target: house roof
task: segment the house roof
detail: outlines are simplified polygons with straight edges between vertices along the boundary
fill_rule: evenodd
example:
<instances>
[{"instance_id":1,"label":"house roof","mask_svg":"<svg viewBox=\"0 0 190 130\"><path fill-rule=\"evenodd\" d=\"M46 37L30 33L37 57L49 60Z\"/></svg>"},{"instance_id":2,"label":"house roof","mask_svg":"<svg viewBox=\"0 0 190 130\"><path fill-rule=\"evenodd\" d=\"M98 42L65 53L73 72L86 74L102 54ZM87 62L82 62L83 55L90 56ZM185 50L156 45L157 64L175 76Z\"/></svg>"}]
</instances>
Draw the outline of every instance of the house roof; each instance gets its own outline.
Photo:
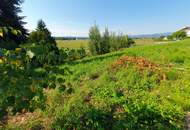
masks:
<instances>
[{"instance_id":1,"label":"house roof","mask_svg":"<svg viewBox=\"0 0 190 130\"><path fill-rule=\"evenodd\" d=\"M181 30L186 30L184 31L189 30L190 30L190 27L186 27Z\"/></svg>"}]
</instances>

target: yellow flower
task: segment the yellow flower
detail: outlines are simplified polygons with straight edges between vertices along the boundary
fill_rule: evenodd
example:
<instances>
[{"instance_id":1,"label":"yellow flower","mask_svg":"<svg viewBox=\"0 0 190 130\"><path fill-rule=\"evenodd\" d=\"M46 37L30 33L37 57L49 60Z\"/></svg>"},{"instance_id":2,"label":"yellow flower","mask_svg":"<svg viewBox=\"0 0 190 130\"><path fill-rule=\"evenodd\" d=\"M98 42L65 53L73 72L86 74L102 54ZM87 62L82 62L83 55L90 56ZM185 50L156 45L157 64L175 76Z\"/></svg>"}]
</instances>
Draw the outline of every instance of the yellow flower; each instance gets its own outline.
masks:
<instances>
[{"instance_id":1,"label":"yellow flower","mask_svg":"<svg viewBox=\"0 0 190 130\"><path fill-rule=\"evenodd\" d=\"M4 63L3 59L0 59L0 64Z\"/></svg>"},{"instance_id":2,"label":"yellow flower","mask_svg":"<svg viewBox=\"0 0 190 130\"><path fill-rule=\"evenodd\" d=\"M22 62L20 60L16 60L15 63L15 64L17 67L21 66Z\"/></svg>"},{"instance_id":3,"label":"yellow flower","mask_svg":"<svg viewBox=\"0 0 190 130\"><path fill-rule=\"evenodd\" d=\"M3 31L4 30L0 29L0 37L3 37Z\"/></svg>"},{"instance_id":4,"label":"yellow flower","mask_svg":"<svg viewBox=\"0 0 190 130\"><path fill-rule=\"evenodd\" d=\"M0 31L0 37L3 37L3 32Z\"/></svg>"},{"instance_id":5,"label":"yellow flower","mask_svg":"<svg viewBox=\"0 0 190 130\"><path fill-rule=\"evenodd\" d=\"M20 52L22 51L22 48L16 48L15 51L19 53Z\"/></svg>"},{"instance_id":6,"label":"yellow flower","mask_svg":"<svg viewBox=\"0 0 190 130\"><path fill-rule=\"evenodd\" d=\"M20 60L14 60L16 61L11 61L11 64L16 66L19 67L23 64L22 63Z\"/></svg>"}]
</instances>

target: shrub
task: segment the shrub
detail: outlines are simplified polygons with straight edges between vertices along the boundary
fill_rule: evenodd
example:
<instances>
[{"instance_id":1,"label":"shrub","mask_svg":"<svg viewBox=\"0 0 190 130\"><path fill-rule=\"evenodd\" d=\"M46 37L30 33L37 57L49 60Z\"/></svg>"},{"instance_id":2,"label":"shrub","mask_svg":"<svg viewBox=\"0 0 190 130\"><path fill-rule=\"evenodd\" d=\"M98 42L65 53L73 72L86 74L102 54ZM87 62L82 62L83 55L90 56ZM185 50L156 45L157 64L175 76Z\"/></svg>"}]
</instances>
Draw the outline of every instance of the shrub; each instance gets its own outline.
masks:
<instances>
[{"instance_id":1,"label":"shrub","mask_svg":"<svg viewBox=\"0 0 190 130\"><path fill-rule=\"evenodd\" d=\"M77 49L77 53L79 54L80 58L80 59L86 57L87 56L86 51L82 46L81 48Z\"/></svg>"},{"instance_id":2,"label":"shrub","mask_svg":"<svg viewBox=\"0 0 190 130\"><path fill-rule=\"evenodd\" d=\"M10 113L8 114L14 114L23 110L27 110L32 111L37 108L43 108L45 96L43 94L43 89L41 86L37 85L37 81L34 80L36 77L31 76L32 71L27 70L23 70L20 68L16 68L11 65L7 65L3 64L5 65L0 65L1 75L1 81L0 86L1 91L0 96L1 96L0 103L0 108L3 113L4 111L4 114L2 116L8 112ZM35 83L35 88L34 86Z\"/></svg>"},{"instance_id":3,"label":"shrub","mask_svg":"<svg viewBox=\"0 0 190 130\"><path fill-rule=\"evenodd\" d=\"M167 38L169 39L174 40L180 40L186 38L187 36L186 32L184 30L180 30L176 32L175 32L171 35Z\"/></svg>"},{"instance_id":4,"label":"shrub","mask_svg":"<svg viewBox=\"0 0 190 130\"><path fill-rule=\"evenodd\" d=\"M45 107L46 96L44 94L44 90L42 89L46 88L53 89L60 85L64 83L64 79L63 75L67 74L67 69L60 69L57 67L51 67L43 65L43 68L37 69L33 64L33 60L35 59L30 59L29 57L23 49L19 48L15 49L17 50L8 51L4 49L0 49L3 57L3 61L0 65L0 76L1 80L0 85L0 114L0 118L7 114L7 113L12 114L14 114L18 112L27 111L33 111L38 108L42 109L46 108ZM54 63L53 61L55 57L54 52L50 52L47 56L49 59L46 60L47 64L51 63L50 62ZM60 75L61 73L62 77L56 78L55 75ZM51 86L54 85L54 87ZM29 67L27 66L30 65Z\"/></svg>"},{"instance_id":5,"label":"shrub","mask_svg":"<svg viewBox=\"0 0 190 130\"><path fill-rule=\"evenodd\" d=\"M18 47L19 43L20 45L23 40L23 36L21 32L21 31L15 29L11 27L0 27L0 48L4 48L7 49L12 50Z\"/></svg>"}]
</instances>

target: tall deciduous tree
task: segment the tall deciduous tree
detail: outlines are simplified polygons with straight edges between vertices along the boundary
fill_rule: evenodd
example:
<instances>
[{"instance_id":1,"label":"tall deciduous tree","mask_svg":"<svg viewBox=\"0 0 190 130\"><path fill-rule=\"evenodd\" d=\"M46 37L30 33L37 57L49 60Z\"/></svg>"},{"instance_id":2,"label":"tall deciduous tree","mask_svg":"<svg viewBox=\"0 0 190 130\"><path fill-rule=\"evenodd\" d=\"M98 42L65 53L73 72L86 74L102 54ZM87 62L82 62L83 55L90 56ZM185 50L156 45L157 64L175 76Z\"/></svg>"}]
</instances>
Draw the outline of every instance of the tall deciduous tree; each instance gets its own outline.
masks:
<instances>
[{"instance_id":1,"label":"tall deciduous tree","mask_svg":"<svg viewBox=\"0 0 190 130\"><path fill-rule=\"evenodd\" d=\"M115 33L109 33L108 28L105 28L105 31L101 37L101 35L99 29L97 25L94 25L94 26L90 28L89 35L90 43L89 41L90 49L91 53L94 54L99 54L97 55L109 53L111 51L115 51L121 48L127 48L134 44L134 41L126 35L123 35L122 33L118 35L115 35Z\"/></svg>"},{"instance_id":2,"label":"tall deciduous tree","mask_svg":"<svg viewBox=\"0 0 190 130\"><path fill-rule=\"evenodd\" d=\"M99 29L97 25L94 25L94 26L90 28L89 33L90 43L89 41L90 49L91 53L94 54L101 54L100 51L101 37L101 35Z\"/></svg>"},{"instance_id":3,"label":"tall deciduous tree","mask_svg":"<svg viewBox=\"0 0 190 130\"><path fill-rule=\"evenodd\" d=\"M104 32L100 46L100 50L101 54L109 53L110 49L110 38L108 28L105 28L105 32Z\"/></svg>"}]
</instances>

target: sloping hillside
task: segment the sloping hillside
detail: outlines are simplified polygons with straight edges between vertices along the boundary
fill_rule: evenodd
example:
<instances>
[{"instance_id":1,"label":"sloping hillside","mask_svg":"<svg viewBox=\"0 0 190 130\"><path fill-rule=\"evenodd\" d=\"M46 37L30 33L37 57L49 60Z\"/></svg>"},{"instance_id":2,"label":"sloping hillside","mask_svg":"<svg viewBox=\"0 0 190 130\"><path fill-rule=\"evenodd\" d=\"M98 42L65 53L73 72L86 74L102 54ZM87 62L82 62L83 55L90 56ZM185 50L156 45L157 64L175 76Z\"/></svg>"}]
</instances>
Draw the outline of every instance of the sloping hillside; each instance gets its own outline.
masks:
<instances>
[{"instance_id":1,"label":"sloping hillside","mask_svg":"<svg viewBox=\"0 0 190 130\"><path fill-rule=\"evenodd\" d=\"M65 84L54 90L55 89L46 90L47 96L47 111L36 119L32 119L33 125L45 128L66 129L97 129L106 130L141 129L183 129L184 125L184 119L186 114L190 109L190 82L190 69L190 40L185 40L177 42L159 45L138 46L101 56L83 59L83 60L72 62L59 66L61 68L68 68L69 71L65 77ZM38 119L38 124L33 123ZM31 120L25 120L32 124ZM47 126L47 121L51 122ZM34 112L38 114L42 112ZM10 122L10 127L13 126Z\"/></svg>"}]
</instances>

